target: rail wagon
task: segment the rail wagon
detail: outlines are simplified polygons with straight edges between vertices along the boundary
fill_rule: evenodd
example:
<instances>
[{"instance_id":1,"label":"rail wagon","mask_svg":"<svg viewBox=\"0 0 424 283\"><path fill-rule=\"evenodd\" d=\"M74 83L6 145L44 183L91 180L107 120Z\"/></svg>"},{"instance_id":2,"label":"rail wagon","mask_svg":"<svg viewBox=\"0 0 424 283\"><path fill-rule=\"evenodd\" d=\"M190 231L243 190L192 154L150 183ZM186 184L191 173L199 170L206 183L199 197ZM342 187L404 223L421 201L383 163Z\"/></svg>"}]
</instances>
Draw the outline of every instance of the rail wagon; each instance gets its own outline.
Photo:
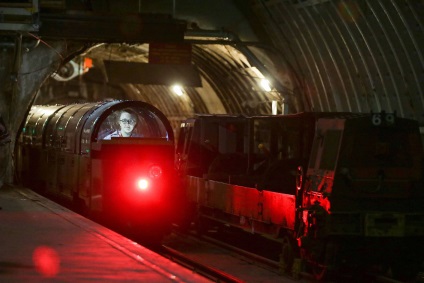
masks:
<instances>
[{"instance_id":1,"label":"rail wagon","mask_svg":"<svg viewBox=\"0 0 424 283\"><path fill-rule=\"evenodd\" d=\"M192 204L192 216L200 232L212 225L231 226L281 243L280 264L284 272L297 275L303 270L310 272L320 281L343 270L389 273L399 279L409 279L417 274L423 261L424 225L424 199L422 145L417 121L398 117L394 114L381 112L372 114L352 113L303 113L287 115L244 117L225 115L198 115L182 123L177 149L177 167L187 187L187 195Z\"/></svg>"}]
</instances>

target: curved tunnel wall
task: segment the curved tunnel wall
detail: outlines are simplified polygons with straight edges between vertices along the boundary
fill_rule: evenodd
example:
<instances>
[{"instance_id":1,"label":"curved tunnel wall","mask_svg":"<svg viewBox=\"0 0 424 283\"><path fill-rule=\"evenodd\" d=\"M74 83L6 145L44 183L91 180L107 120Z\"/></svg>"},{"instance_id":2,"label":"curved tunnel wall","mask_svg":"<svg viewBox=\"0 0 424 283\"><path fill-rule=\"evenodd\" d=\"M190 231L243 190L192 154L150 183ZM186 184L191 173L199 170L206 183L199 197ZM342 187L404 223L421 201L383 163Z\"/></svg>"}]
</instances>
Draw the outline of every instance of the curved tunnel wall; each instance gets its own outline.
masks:
<instances>
[{"instance_id":1,"label":"curved tunnel wall","mask_svg":"<svg viewBox=\"0 0 424 283\"><path fill-rule=\"evenodd\" d=\"M256 1L252 7L288 66L292 66L293 77L301 78L297 81L298 94L304 101L305 108L318 111L348 111L361 112L396 111L398 115L419 120L422 125L424 121L424 96L422 82L424 78L424 5L422 1L385 0L361 1L313 1L281 0L279 1Z\"/></svg>"}]
</instances>

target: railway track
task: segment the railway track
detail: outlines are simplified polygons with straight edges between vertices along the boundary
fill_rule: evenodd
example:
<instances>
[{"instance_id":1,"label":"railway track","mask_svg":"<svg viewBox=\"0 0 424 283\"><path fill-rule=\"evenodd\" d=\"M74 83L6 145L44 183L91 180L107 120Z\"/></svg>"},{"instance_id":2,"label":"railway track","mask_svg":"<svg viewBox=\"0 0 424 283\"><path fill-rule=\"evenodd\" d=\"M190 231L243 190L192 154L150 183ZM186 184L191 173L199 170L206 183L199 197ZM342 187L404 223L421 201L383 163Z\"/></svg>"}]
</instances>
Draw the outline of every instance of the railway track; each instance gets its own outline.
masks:
<instances>
[{"instance_id":1,"label":"railway track","mask_svg":"<svg viewBox=\"0 0 424 283\"><path fill-rule=\"evenodd\" d=\"M183 234L175 231L170 237L165 240L162 249L159 253L197 272L217 282L259 282L306 283L309 281L297 280L278 274L278 263L262 257L209 237L203 237L199 238L192 234ZM211 275L207 274L211 271Z\"/></svg>"},{"instance_id":2,"label":"railway track","mask_svg":"<svg viewBox=\"0 0 424 283\"><path fill-rule=\"evenodd\" d=\"M162 254L168 258L192 270L197 273L202 275L216 282L241 283L246 281L241 279L222 271L218 269L199 262L194 260L180 252L165 245L162 245Z\"/></svg>"},{"instance_id":3,"label":"railway track","mask_svg":"<svg viewBox=\"0 0 424 283\"><path fill-rule=\"evenodd\" d=\"M179 232L174 232L171 240L163 245L163 255L207 277L216 282L260 282L273 282L292 283L306 283L317 282L312 275L306 272L301 272L298 279L280 274L278 262L247 251L208 236L197 237L191 233L187 234L182 234ZM365 273L357 277L353 278L349 276L332 281L327 281L327 283L347 282L376 283L405 283L380 274L369 273ZM225 253L234 260L221 264L216 264L216 254ZM262 270L262 277L259 279L249 279L248 272L259 272L252 269L258 270ZM418 278L414 283L420 283L424 282L424 273L422 279ZM239 261L246 263L238 267Z\"/></svg>"}]
</instances>

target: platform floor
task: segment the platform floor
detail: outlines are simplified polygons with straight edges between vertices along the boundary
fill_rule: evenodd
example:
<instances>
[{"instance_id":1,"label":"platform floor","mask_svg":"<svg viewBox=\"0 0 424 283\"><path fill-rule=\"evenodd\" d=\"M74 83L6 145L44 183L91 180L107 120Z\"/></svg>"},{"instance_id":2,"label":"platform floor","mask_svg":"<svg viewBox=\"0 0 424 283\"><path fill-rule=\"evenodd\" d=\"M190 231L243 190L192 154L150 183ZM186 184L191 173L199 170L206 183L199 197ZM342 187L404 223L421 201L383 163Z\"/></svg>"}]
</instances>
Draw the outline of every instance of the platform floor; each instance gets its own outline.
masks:
<instances>
[{"instance_id":1,"label":"platform floor","mask_svg":"<svg viewBox=\"0 0 424 283\"><path fill-rule=\"evenodd\" d=\"M136 243L43 197L28 189L8 186L3 186L0 191L0 282L150 282L212 282L205 278L143 247Z\"/></svg>"}]
</instances>

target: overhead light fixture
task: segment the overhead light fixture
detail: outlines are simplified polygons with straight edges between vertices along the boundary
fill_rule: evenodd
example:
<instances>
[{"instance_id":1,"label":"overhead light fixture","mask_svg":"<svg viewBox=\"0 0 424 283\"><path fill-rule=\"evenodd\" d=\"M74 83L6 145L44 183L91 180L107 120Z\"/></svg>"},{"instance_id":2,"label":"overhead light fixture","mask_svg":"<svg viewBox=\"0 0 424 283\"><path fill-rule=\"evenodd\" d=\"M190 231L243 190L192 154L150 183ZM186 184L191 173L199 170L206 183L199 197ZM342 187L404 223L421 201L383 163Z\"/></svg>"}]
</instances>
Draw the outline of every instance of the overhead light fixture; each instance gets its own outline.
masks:
<instances>
[{"instance_id":1,"label":"overhead light fixture","mask_svg":"<svg viewBox=\"0 0 424 283\"><path fill-rule=\"evenodd\" d=\"M183 94L183 90L181 86L179 85L173 85L172 87L172 91L179 96L182 96Z\"/></svg>"},{"instance_id":2,"label":"overhead light fixture","mask_svg":"<svg viewBox=\"0 0 424 283\"><path fill-rule=\"evenodd\" d=\"M89 71L89 69L93 67L93 62L91 58L85 57L82 62L76 62L72 60L61 66L55 73L51 75L51 77L58 81L64 82L65 81L69 81L80 75L82 75L87 72Z\"/></svg>"},{"instance_id":3,"label":"overhead light fixture","mask_svg":"<svg viewBox=\"0 0 424 283\"><path fill-rule=\"evenodd\" d=\"M261 84L262 89L268 92L272 90L271 89L270 82L266 79L261 79L260 86Z\"/></svg>"}]
</instances>

